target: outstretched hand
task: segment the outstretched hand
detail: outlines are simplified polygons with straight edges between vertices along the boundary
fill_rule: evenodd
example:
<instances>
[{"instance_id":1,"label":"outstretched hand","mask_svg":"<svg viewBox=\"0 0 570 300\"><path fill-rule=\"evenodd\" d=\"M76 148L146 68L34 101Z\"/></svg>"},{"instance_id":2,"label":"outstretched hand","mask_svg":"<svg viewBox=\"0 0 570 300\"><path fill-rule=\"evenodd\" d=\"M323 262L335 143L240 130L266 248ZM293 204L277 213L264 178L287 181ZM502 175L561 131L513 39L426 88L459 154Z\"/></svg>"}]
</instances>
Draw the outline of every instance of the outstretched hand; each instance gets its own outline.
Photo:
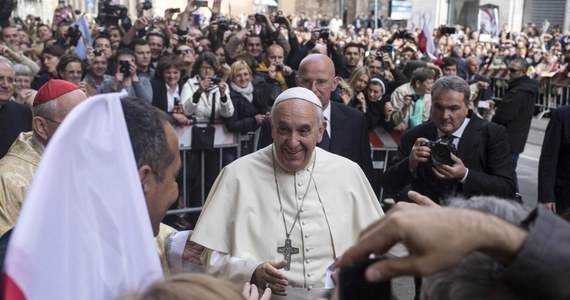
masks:
<instances>
[{"instance_id":1,"label":"outstretched hand","mask_svg":"<svg viewBox=\"0 0 570 300\"><path fill-rule=\"evenodd\" d=\"M409 252L408 256L400 258L392 258L380 261L370 266L366 271L366 277L368 281L377 282L390 279L397 276L410 275L422 276L432 274L446 269L454 265L466 255L474 251L479 250L502 262L509 262L519 250L526 238L527 233L520 228L491 215L475 211L463 209L438 207L430 203L429 199L413 192L409 197L430 206L420 206L407 203L397 206L389 211L387 215L364 229L355 245L348 249L337 262L337 267L345 267L366 258L371 254L381 255L387 252L391 247L400 242L406 246Z\"/></svg>"}]
</instances>

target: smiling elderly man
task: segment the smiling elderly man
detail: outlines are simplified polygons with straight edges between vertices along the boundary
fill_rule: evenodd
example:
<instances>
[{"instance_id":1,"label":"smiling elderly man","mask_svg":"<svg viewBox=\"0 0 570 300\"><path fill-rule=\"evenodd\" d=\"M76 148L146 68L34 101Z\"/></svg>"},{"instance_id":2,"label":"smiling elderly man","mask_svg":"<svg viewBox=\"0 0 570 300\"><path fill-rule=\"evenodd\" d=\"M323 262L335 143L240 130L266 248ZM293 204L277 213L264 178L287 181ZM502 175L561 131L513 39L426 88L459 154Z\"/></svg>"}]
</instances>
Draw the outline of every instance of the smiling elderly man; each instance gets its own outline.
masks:
<instances>
[{"instance_id":1,"label":"smiling elderly man","mask_svg":"<svg viewBox=\"0 0 570 300\"><path fill-rule=\"evenodd\" d=\"M358 165L349 160L316 147L326 127L319 98L310 90L297 87L283 92L276 100L272 113L272 125L273 144L259 151L239 159L222 170L211 191L192 238L194 242L207 247L201 258L208 272L241 284L250 280L258 286L272 288L275 300L285 296L289 299L313 299L325 290L326 268L358 237L358 232L373 220L382 216L383 212L367 179Z\"/></svg>"}]
</instances>

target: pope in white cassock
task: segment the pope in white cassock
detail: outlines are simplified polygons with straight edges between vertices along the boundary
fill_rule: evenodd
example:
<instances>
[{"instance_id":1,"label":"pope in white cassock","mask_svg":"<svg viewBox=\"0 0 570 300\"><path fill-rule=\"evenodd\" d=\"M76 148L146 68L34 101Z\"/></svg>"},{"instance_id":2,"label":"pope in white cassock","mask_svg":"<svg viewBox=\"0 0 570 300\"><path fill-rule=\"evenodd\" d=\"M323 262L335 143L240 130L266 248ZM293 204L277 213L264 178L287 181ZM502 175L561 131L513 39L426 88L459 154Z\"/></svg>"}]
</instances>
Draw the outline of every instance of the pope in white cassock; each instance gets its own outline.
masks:
<instances>
[{"instance_id":1,"label":"pope in white cassock","mask_svg":"<svg viewBox=\"0 0 570 300\"><path fill-rule=\"evenodd\" d=\"M239 159L222 170L209 195L191 240L206 247L201 258L208 273L242 284L249 281L260 287L270 287L274 295L272 299L279 299L286 295L288 299L311 299L325 292L326 270L336 259L355 242L360 231L373 221L383 216L383 212L373 191L360 167L349 160L316 147L326 127L320 101L312 91L304 88L291 88L282 93L276 100L272 112L272 125L273 145Z\"/></svg>"}]
</instances>

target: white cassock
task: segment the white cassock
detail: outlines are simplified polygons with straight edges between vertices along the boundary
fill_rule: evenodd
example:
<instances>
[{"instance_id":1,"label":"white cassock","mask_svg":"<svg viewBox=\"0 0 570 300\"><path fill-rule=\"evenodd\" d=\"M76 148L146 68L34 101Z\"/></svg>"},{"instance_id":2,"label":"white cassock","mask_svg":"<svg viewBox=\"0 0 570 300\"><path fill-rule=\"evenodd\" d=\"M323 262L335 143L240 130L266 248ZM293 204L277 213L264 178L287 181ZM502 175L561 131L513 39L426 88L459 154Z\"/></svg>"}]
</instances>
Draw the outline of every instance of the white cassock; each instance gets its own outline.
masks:
<instances>
[{"instance_id":1,"label":"white cassock","mask_svg":"<svg viewBox=\"0 0 570 300\"><path fill-rule=\"evenodd\" d=\"M286 232L293 228L290 235L292 246L299 249L299 253L291 256L290 270L280 270L289 281L288 298L301 299L312 299L324 290L327 267L356 241L360 231L372 222L384 215L371 186L358 165L349 160L316 147L311 161L306 168L297 172L289 172L283 169L276 159L274 173L273 147L269 146L237 160L223 169L213 186L191 239L207 248L202 257L207 272L240 284L250 281L253 273L260 263L283 261L285 256L277 251L285 244ZM280 210L280 202L276 186L277 181L284 214ZM297 212L299 216L295 222Z\"/></svg>"}]
</instances>

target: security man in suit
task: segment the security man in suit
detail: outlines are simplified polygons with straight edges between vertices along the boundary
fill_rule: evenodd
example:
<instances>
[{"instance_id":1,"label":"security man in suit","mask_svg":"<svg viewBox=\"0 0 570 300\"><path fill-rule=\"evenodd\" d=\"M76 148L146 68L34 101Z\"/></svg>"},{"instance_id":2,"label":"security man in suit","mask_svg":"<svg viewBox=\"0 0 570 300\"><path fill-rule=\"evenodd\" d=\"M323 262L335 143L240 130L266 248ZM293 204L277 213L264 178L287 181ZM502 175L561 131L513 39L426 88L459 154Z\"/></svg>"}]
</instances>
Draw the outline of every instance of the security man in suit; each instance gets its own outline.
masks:
<instances>
[{"instance_id":1,"label":"security man in suit","mask_svg":"<svg viewBox=\"0 0 570 300\"><path fill-rule=\"evenodd\" d=\"M387 168L381 184L387 193L394 194L402 191L407 186L411 185L411 189L425 195L439 203L448 196L458 194L468 197L475 195L493 195L505 198L515 198L515 188L510 159L510 151L505 128L493 123L485 123L469 109L470 89L466 81L456 76L438 78L432 89L432 105L431 120L404 132L396 155ZM439 143L430 143L430 141L439 141Z\"/></svg>"},{"instance_id":2,"label":"security man in suit","mask_svg":"<svg viewBox=\"0 0 570 300\"><path fill-rule=\"evenodd\" d=\"M327 56L322 54L310 54L301 61L297 78L297 85L312 90L319 98L323 106L323 113L327 123L327 127L322 140L317 146L334 153L349 159L359 164L371 184L373 180L371 152L365 116L362 112L341 103L330 101L331 97L331 93L335 90L338 84L338 79L335 75L335 70L333 61Z\"/></svg>"}]
</instances>

